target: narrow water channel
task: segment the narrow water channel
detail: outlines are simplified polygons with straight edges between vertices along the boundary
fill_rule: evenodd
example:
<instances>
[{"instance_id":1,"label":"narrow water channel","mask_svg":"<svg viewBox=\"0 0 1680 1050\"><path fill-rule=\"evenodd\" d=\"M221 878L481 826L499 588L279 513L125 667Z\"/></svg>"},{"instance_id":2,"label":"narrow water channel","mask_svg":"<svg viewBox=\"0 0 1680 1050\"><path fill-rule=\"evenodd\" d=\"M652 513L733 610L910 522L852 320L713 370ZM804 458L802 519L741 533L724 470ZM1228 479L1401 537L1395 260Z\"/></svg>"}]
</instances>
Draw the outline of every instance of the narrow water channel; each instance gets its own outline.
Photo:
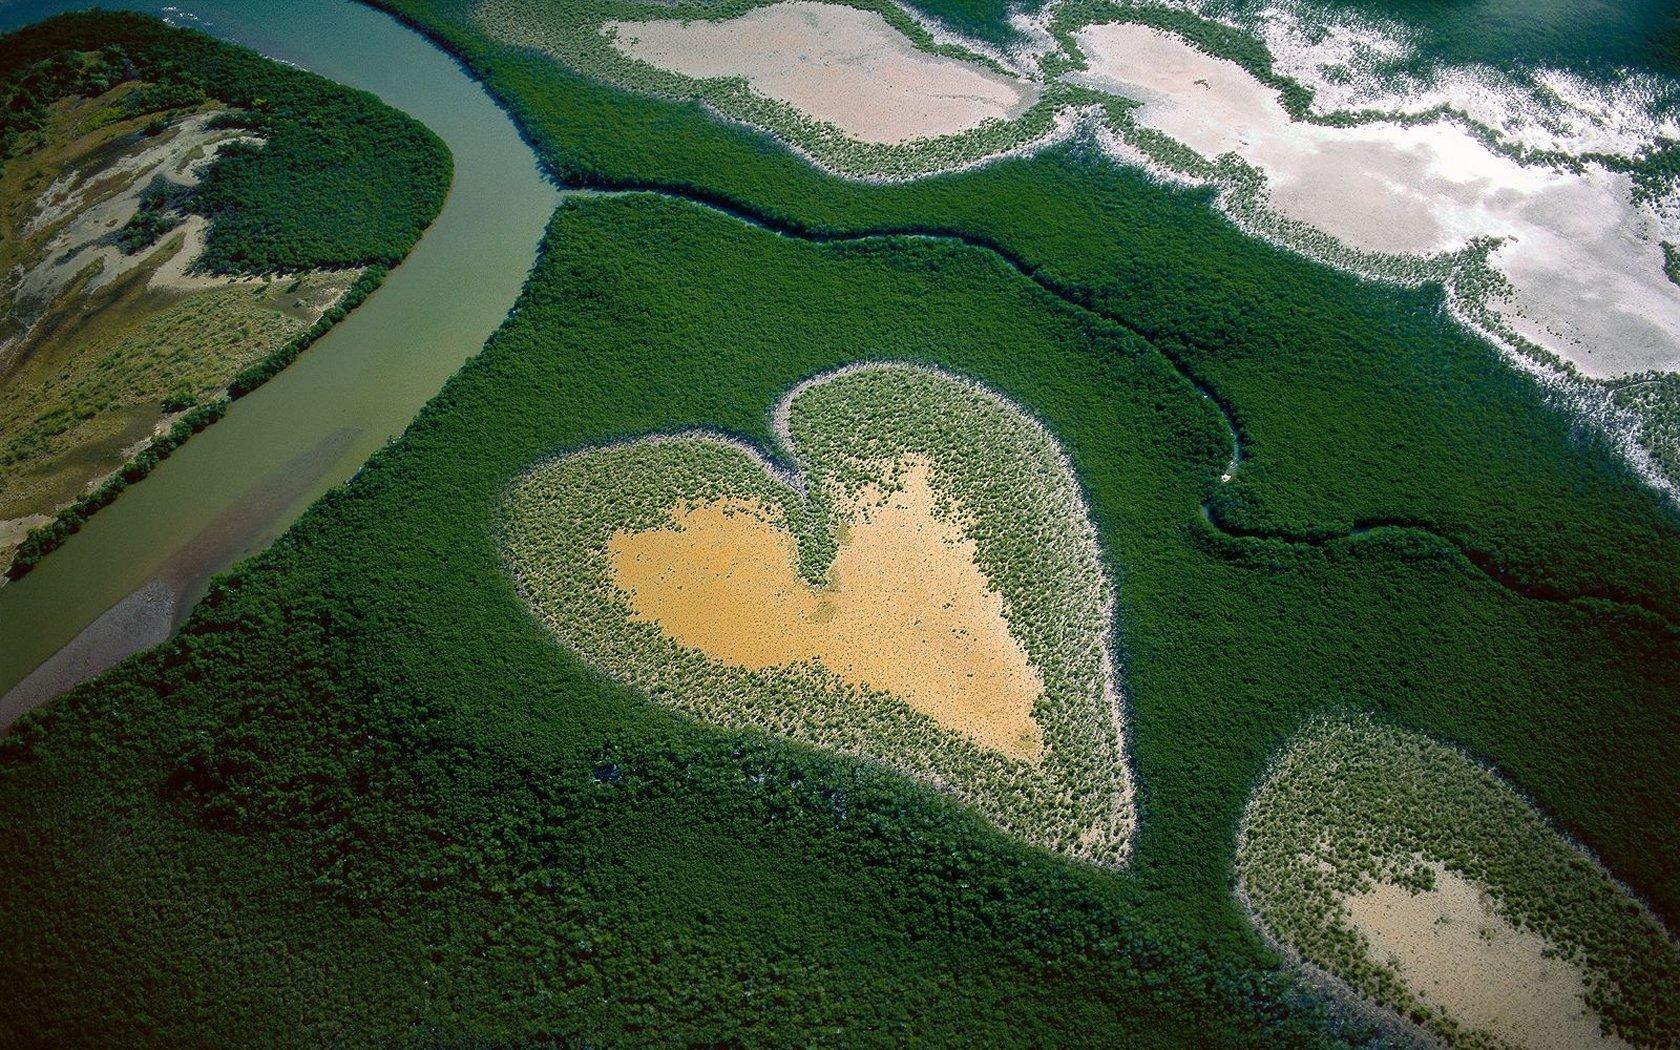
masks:
<instances>
[{"instance_id":1,"label":"narrow water channel","mask_svg":"<svg viewBox=\"0 0 1680 1050\"><path fill-rule=\"evenodd\" d=\"M523 284L558 194L540 177L535 158L504 113L449 57L388 16L346 0L184 0L172 3L101 0L98 5L150 11L375 94L434 129L454 154L455 180L441 216L382 288L274 380L235 404L223 420L194 438L21 580L0 588L0 728L60 688L108 665L114 657L166 638L204 591L211 576L272 542L317 496L347 479L370 454L395 435L501 323ZM96 5L66 0L0 0L0 33L56 13Z\"/></svg>"}]
</instances>

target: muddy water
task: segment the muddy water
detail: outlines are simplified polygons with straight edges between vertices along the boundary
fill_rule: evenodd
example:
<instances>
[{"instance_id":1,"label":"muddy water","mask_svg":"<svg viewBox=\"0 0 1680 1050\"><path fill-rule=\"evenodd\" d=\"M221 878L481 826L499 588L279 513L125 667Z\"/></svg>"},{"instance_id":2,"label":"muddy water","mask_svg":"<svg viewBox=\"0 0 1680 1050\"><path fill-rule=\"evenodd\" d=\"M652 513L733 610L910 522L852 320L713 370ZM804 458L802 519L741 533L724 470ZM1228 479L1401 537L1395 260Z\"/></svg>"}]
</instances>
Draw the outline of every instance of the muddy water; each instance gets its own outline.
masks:
<instances>
[{"instance_id":1,"label":"muddy water","mask_svg":"<svg viewBox=\"0 0 1680 1050\"><path fill-rule=\"evenodd\" d=\"M50 693L166 636L204 591L210 576L273 541L319 494L346 480L371 453L396 434L493 331L516 299L557 198L509 120L452 60L388 16L342 0L184 0L177 4L101 1L103 5L149 10L373 93L425 123L444 139L454 156L455 180L444 210L409 258L379 291L282 374L233 406L225 419L196 437L23 578L0 589L0 726ZM0 32L91 3L0 1Z\"/></svg>"}]
</instances>

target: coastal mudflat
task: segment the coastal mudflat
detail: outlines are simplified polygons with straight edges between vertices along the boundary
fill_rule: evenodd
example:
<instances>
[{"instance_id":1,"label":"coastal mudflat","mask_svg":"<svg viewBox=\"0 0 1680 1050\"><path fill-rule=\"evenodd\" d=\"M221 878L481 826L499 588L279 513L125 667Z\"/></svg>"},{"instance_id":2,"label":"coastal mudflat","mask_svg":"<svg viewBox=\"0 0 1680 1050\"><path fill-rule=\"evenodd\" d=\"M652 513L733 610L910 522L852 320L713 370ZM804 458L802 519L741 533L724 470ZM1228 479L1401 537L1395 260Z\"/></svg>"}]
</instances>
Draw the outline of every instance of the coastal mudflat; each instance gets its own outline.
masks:
<instances>
[{"instance_id":1,"label":"coastal mudflat","mask_svg":"<svg viewBox=\"0 0 1680 1050\"><path fill-rule=\"evenodd\" d=\"M878 13L809 0L785 0L724 21L608 22L603 28L625 56L696 79L742 77L752 89L866 143L898 144L959 133L991 120L1011 121L1026 111L1037 98L1038 86L959 59L923 51Z\"/></svg>"}]
</instances>

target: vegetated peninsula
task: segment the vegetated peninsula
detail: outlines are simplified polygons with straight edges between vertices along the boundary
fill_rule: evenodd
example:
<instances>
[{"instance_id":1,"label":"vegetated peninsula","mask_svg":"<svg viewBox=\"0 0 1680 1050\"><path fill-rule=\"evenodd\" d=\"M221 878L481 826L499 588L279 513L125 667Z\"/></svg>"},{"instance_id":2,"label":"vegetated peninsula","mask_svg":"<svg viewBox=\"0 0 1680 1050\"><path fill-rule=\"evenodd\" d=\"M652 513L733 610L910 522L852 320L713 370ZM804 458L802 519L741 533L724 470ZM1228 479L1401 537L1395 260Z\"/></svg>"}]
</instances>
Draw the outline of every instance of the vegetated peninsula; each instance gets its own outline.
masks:
<instances>
[{"instance_id":1,"label":"vegetated peninsula","mask_svg":"<svg viewBox=\"0 0 1680 1050\"><path fill-rule=\"evenodd\" d=\"M217 419L229 402L272 376L376 287L438 213L449 185L452 163L442 142L424 126L372 97L212 38L137 15L96 13L64 16L18 32L0 43L0 361L0 566L18 576L187 437Z\"/></svg>"}]
</instances>

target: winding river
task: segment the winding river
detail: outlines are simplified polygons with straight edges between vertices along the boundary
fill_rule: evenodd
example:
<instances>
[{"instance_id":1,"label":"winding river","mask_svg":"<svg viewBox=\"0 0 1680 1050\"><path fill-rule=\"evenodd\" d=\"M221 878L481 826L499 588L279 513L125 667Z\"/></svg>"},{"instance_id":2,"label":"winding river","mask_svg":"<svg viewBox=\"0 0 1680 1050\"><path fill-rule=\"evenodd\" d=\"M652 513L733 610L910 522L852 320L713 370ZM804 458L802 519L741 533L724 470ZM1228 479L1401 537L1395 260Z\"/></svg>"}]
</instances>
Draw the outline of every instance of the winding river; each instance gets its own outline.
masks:
<instances>
[{"instance_id":1,"label":"winding river","mask_svg":"<svg viewBox=\"0 0 1680 1050\"><path fill-rule=\"evenodd\" d=\"M187 443L21 580L0 588L0 729L34 704L171 634L217 573L272 542L317 496L350 477L371 453L403 430L418 410L499 325L520 291L559 194L540 176L535 158L505 114L452 59L388 16L345 0L181 0L177 3L101 0L100 5L149 11L376 94L431 127L454 153L455 179L442 214L384 286L279 376L233 405L225 418ZM0 33L65 10L95 6L86 0L0 1Z\"/></svg>"}]
</instances>

